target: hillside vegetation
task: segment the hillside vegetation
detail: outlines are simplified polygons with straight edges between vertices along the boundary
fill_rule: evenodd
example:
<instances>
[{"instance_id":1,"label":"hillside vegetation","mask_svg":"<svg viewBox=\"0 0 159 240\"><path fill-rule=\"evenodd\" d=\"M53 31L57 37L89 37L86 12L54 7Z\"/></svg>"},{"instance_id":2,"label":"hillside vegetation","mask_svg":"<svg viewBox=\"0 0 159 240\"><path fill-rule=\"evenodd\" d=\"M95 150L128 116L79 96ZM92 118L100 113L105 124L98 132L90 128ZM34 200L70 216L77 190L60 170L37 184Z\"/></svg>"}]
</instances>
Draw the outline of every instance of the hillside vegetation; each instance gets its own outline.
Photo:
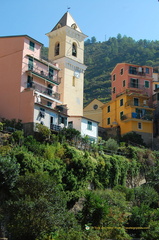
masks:
<instances>
[{"instance_id":1,"label":"hillside vegetation","mask_svg":"<svg viewBox=\"0 0 159 240\"><path fill-rule=\"evenodd\" d=\"M84 54L85 61L84 61L87 68L85 72L84 102L85 105L92 100L96 98L104 103L110 100L111 86L110 78L110 74L113 69L116 65L118 63L124 62L129 63L140 65L145 65L155 67L157 70L159 66L159 41L150 41L145 39L143 40L135 41L132 37L122 36L118 33L117 37L110 37L107 41L101 42L97 42L95 37L86 40L85 43L85 56ZM43 47L42 52L42 56L47 58L48 49Z\"/></svg>"},{"instance_id":2,"label":"hillside vegetation","mask_svg":"<svg viewBox=\"0 0 159 240\"><path fill-rule=\"evenodd\" d=\"M86 139L82 140L85 147L83 151L78 149L80 143L77 139L78 132L73 130L65 129L57 135L53 135L45 126L38 125L38 131L35 138L32 136L24 137L23 131L18 130L10 134L1 132L0 143L0 219L1 233L0 237L7 237L11 240L65 240L97 240L110 239L127 240L133 237L141 237L146 240L150 239L157 240L158 238L159 210L158 206L159 192L159 152L152 152L150 149L133 147L123 143L119 147L115 140L109 139L105 142L99 145L93 144L90 148L86 148ZM112 149L114 153L108 154ZM139 186L141 182L146 184ZM120 155L115 153L120 151Z\"/></svg>"},{"instance_id":3,"label":"hillside vegetation","mask_svg":"<svg viewBox=\"0 0 159 240\"><path fill-rule=\"evenodd\" d=\"M108 41L102 42L96 42L95 38L93 41L89 39L85 42L85 63L88 67L85 73L85 98L84 100L85 104L94 98L96 98L104 102L108 101L110 98L110 74L113 69L116 65L118 63L124 62L129 63L140 65L145 65L159 68L159 41L149 41L145 39L143 40L136 41L130 37L122 36L119 33L116 38L114 37L108 39Z\"/></svg>"}]
</instances>

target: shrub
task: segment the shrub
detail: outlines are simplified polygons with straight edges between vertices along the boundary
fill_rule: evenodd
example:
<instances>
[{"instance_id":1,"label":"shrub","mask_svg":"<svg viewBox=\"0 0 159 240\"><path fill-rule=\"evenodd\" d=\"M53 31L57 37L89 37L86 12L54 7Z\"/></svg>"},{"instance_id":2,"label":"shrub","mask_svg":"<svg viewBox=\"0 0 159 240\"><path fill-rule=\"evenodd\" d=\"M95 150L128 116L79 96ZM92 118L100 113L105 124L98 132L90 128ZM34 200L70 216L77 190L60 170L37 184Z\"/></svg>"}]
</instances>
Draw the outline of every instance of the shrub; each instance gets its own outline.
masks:
<instances>
[{"instance_id":1,"label":"shrub","mask_svg":"<svg viewBox=\"0 0 159 240\"><path fill-rule=\"evenodd\" d=\"M36 130L37 132L36 137L37 135L37 140L41 142L46 141L49 139L50 139L51 132L49 128L41 124L37 123L36 126Z\"/></svg>"},{"instance_id":2,"label":"shrub","mask_svg":"<svg viewBox=\"0 0 159 240\"><path fill-rule=\"evenodd\" d=\"M108 150L116 152L118 148L118 144L117 141L111 138L110 138L106 141L105 145L105 149Z\"/></svg>"},{"instance_id":3,"label":"shrub","mask_svg":"<svg viewBox=\"0 0 159 240\"><path fill-rule=\"evenodd\" d=\"M24 141L24 132L20 130L16 130L18 131L13 132L11 138L11 139L13 142L19 144L17 145L22 145L22 144Z\"/></svg>"},{"instance_id":4,"label":"shrub","mask_svg":"<svg viewBox=\"0 0 159 240\"><path fill-rule=\"evenodd\" d=\"M143 140L140 134L138 134L135 132L131 132L126 134L121 138L121 142L126 142L127 143L131 142L137 144L145 146L143 145L145 145Z\"/></svg>"}]
</instances>

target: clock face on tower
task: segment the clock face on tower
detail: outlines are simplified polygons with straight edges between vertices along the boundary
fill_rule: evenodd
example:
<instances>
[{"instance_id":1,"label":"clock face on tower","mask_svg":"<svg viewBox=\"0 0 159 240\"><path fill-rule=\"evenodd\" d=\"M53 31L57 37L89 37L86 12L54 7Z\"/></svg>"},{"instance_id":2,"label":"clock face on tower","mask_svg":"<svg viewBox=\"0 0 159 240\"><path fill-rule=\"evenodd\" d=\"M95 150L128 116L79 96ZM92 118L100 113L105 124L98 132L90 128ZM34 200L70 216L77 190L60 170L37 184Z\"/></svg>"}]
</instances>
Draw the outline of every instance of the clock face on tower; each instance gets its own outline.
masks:
<instances>
[{"instance_id":1,"label":"clock face on tower","mask_svg":"<svg viewBox=\"0 0 159 240\"><path fill-rule=\"evenodd\" d=\"M75 70L74 75L77 79L78 78L80 77L80 71L79 70Z\"/></svg>"}]
</instances>

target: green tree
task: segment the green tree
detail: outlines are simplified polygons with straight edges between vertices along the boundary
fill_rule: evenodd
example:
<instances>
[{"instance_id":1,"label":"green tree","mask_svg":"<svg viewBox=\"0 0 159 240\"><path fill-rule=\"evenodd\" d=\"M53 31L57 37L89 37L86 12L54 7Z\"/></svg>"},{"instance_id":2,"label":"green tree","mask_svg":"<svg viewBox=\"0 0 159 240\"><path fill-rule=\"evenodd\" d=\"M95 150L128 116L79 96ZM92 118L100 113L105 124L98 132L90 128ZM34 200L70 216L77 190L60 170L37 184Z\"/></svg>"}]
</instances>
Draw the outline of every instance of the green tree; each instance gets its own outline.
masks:
<instances>
[{"instance_id":1,"label":"green tree","mask_svg":"<svg viewBox=\"0 0 159 240\"><path fill-rule=\"evenodd\" d=\"M56 184L56 183L53 179L49 177L47 173L35 173L20 177L16 187L12 194L14 194L14 198L7 202L6 207L8 210L8 222L7 226L13 240L18 240L22 239L27 240L34 240L44 235L50 235L51 233L55 233L59 231L59 229L63 228L71 227L73 223L70 221L66 221L67 217L66 206L66 197L64 193Z\"/></svg>"},{"instance_id":2,"label":"green tree","mask_svg":"<svg viewBox=\"0 0 159 240\"><path fill-rule=\"evenodd\" d=\"M41 124L37 123L36 126L36 134L38 141L42 142L47 141L50 139L51 131L49 128Z\"/></svg>"},{"instance_id":3,"label":"green tree","mask_svg":"<svg viewBox=\"0 0 159 240\"><path fill-rule=\"evenodd\" d=\"M91 43L94 43L92 44L96 43L96 39L94 35L92 38L91 36Z\"/></svg>"},{"instance_id":4,"label":"green tree","mask_svg":"<svg viewBox=\"0 0 159 240\"><path fill-rule=\"evenodd\" d=\"M5 210L6 202L6 200L10 199L11 194L11 190L14 188L19 176L19 165L16 161L15 158L11 158L10 156L1 156L0 154L0 237L5 237L5 233L6 229L5 225L8 212L8 211Z\"/></svg>"}]
</instances>

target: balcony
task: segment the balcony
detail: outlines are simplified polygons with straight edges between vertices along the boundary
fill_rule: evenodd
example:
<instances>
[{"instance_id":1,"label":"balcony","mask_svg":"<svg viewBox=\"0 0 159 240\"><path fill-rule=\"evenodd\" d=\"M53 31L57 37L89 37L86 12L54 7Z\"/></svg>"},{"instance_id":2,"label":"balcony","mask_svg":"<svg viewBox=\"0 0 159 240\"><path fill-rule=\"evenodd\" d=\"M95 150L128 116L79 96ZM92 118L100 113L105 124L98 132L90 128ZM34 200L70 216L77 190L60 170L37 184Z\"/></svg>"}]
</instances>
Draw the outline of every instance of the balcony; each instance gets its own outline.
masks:
<instances>
[{"instance_id":1,"label":"balcony","mask_svg":"<svg viewBox=\"0 0 159 240\"><path fill-rule=\"evenodd\" d=\"M26 72L28 72L30 74L34 75L43 79L52 83L59 85L61 82L61 78L58 77L54 75L48 71L41 70L40 68L36 67L35 68L32 64L28 64L28 68Z\"/></svg>"},{"instance_id":2,"label":"balcony","mask_svg":"<svg viewBox=\"0 0 159 240\"><path fill-rule=\"evenodd\" d=\"M67 115L67 112L68 110L66 105L57 105L55 109L59 112L64 114Z\"/></svg>"},{"instance_id":3,"label":"balcony","mask_svg":"<svg viewBox=\"0 0 159 240\"><path fill-rule=\"evenodd\" d=\"M50 88L45 87L45 86L40 84L36 82L29 82L31 83L26 83L27 87L26 85L27 88L31 88L38 92L42 94L42 96L46 97L48 96L50 98L57 99L55 100L60 100L60 94L56 92L55 92Z\"/></svg>"},{"instance_id":4,"label":"balcony","mask_svg":"<svg viewBox=\"0 0 159 240\"><path fill-rule=\"evenodd\" d=\"M61 126L54 124L50 124L50 129L54 131L58 131L57 132L61 130Z\"/></svg>"},{"instance_id":5,"label":"balcony","mask_svg":"<svg viewBox=\"0 0 159 240\"><path fill-rule=\"evenodd\" d=\"M135 119L145 120L148 121L152 121L153 119L153 115L151 114L144 114L132 112L133 113L131 113L121 116L121 120L124 121Z\"/></svg>"},{"instance_id":6,"label":"balcony","mask_svg":"<svg viewBox=\"0 0 159 240\"><path fill-rule=\"evenodd\" d=\"M141 71L142 72L135 70L137 71L133 71L129 70L129 74L141 76L145 77L147 74L146 73Z\"/></svg>"},{"instance_id":7,"label":"balcony","mask_svg":"<svg viewBox=\"0 0 159 240\"><path fill-rule=\"evenodd\" d=\"M152 104L148 104L143 102L141 103L142 102L138 102L138 104L135 104L134 101L130 100L131 101L127 101L125 104L125 107L130 107L128 106L133 107L138 107L149 108L153 108L153 105Z\"/></svg>"}]
</instances>

